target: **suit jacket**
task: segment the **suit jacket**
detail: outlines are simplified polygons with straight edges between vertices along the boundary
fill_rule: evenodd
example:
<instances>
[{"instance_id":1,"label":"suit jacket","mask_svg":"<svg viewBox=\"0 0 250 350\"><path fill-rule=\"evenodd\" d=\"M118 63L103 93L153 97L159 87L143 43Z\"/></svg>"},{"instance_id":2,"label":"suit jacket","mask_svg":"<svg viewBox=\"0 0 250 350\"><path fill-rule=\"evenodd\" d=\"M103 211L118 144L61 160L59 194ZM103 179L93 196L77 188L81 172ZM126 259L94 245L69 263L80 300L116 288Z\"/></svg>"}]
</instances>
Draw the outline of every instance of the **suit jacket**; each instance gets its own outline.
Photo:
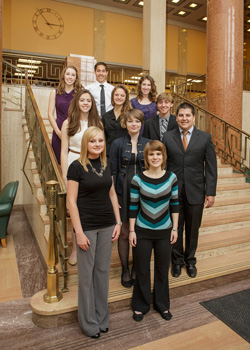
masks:
<instances>
[{"instance_id":1,"label":"suit jacket","mask_svg":"<svg viewBox=\"0 0 250 350\"><path fill-rule=\"evenodd\" d=\"M213 143L212 142L211 135L194 127L186 152L184 150L179 128L165 133L163 139L163 143L165 144L167 151L167 169L170 170L176 174L178 181L178 189L180 194L181 192L183 184L185 184L185 189L187 200L191 205L204 203L205 195L210 196L216 196L217 172L217 161Z\"/></svg>"},{"instance_id":2,"label":"suit jacket","mask_svg":"<svg viewBox=\"0 0 250 350\"><path fill-rule=\"evenodd\" d=\"M157 115L145 121L144 126L143 137L148 138L152 140L160 140L160 134L159 119L159 115ZM176 121L176 117L174 115L170 114L167 131L174 130L172 129L178 128L178 125Z\"/></svg>"}]
</instances>

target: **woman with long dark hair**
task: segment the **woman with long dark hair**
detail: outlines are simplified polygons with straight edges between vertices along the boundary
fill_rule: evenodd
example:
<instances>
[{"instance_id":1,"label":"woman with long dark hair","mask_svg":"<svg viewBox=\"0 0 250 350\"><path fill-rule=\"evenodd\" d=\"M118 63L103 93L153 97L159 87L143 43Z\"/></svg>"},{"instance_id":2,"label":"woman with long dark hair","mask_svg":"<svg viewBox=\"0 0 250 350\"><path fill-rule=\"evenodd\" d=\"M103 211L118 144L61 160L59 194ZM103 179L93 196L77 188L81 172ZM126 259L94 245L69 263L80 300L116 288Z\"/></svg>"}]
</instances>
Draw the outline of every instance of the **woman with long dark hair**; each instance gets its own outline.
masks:
<instances>
[{"instance_id":1,"label":"woman with long dark hair","mask_svg":"<svg viewBox=\"0 0 250 350\"><path fill-rule=\"evenodd\" d=\"M106 137L107 156L109 156L110 149L112 142L116 139L127 135L127 131L123 124L124 116L131 107L129 100L129 93L127 89L124 85L120 84L116 85L111 94L111 103L114 108L106 113L102 116L102 122L104 126L105 137Z\"/></svg>"},{"instance_id":2,"label":"woman with long dark hair","mask_svg":"<svg viewBox=\"0 0 250 350\"><path fill-rule=\"evenodd\" d=\"M68 113L68 119L65 120L62 127L62 137L61 160L62 173L63 179L67 187L67 173L69 165L75 160L79 158L80 154L80 150L82 137L87 128L91 126L96 126L102 129L104 128L100 120L96 106L95 100L91 94L88 90L82 89L75 95L70 106ZM74 266L77 262L76 257L76 248L72 230L72 251L71 255L69 259L69 264Z\"/></svg>"},{"instance_id":3,"label":"woman with long dark hair","mask_svg":"<svg viewBox=\"0 0 250 350\"><path fill-rule=\"evenodd\" d=\"M156 102L157 91L154 79L149 75L145 75L140 78L140 79L137 86L137 95L136 97L131 99L131 103L132 107L138 109L142 111L144 115L144 122L150 118L154 117L157 113L157 109ZM141 135L143 132L143 128L142 126Z\"/></svg>"},{"instance_id":4,"label":"woman with long dark hair","mask_svg":"<svg viewBox=\"0 0 250 350\"><path fill-rule=\"evenodd\" d=\"M79 78L77 70L74 66L68 66L63 69L61 74L59 83L57 89L52 90L49 97L48 116L51 125L53 129L52 142L52 147L54 151L58 164L60 165L61 145L61 130L63 122L67 119L68 115L68 111L69 107L74 95L82 88ZM55 121L54 115L56 111L57 117Z\"/></svg>"}]
</instances>

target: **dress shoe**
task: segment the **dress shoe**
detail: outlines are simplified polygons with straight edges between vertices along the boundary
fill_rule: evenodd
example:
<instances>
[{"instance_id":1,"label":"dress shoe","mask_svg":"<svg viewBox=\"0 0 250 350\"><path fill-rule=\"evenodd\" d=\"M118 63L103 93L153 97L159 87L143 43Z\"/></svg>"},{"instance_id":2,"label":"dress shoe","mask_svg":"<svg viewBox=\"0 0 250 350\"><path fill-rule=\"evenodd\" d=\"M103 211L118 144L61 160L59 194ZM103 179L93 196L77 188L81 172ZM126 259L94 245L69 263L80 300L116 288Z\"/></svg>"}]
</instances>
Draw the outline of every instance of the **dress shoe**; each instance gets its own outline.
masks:
<instances>
[{"instance_id":1,"label":"dress shoe","mask_svg":"<svg viewBox=\"0 0 250 350\"><path fill-rule=\"evenodd\" d=\"M100 337L100 333L98 333L92 336L91 337L91 338L96 339L98 339Z\"/></svg>"},{"instance_id":2,"label":"dress shoe","mask_svg":"<svg viewBox=\"0 0 250 350\"><path fill-rule=\"evenodd\" d=\"M144 316L142 313L138 314L134 312L133 315L133 319L138 322L142 321L142 320Z\"/></svg>"},{"instance_id":3,"label":"dress shoe","mask_svg":"<svg viewBox=\"0 0 250 350\"><path fill-rule=\"evenodd\" d=\"M173 277L179 277L181 274L181 265L174 264L172 267L171 272Z\"/></svg>"},{"instance_id":4,"label":"dress shoe","mask_svg":"<svg viewBox=\"0 0 250 350\"><path fill-rule=\"evenodd\" d=\"M109 328L105 328L105 329L99 331L102 333L107 333L109 330Z\"/></svg>"},{"instance_id":5,"label":"dress shoe","mask_svg":"<svg viewBox=\"0 0 250 350\"><path fill-rule=\"evenodd\" d=\"M196 277L197 273L197 269L194 263L188 263L186 266L188 276L192 278Z\"/></svg>"},{"instance_id":6,"label":"dress shoe","mask_svg":"<svg viewBox=\"0 0 250 350\"><path fill-rule=\"evenodd\" d=\"M169 321L172 317L172 315L170 311L168 309L168 312L163 312L161 313L161 317L165 320Z\"/></svg>"}]
</instances>

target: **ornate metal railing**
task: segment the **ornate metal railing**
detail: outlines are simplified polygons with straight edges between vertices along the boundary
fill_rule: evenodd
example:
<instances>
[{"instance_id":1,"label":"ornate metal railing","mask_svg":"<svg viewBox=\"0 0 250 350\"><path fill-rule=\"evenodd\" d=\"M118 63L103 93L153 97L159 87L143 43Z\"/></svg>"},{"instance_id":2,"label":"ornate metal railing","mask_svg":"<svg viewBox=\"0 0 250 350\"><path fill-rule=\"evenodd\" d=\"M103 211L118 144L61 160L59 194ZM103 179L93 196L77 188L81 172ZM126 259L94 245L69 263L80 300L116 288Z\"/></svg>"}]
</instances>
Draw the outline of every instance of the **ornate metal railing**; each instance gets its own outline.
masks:
<instances>
[{"instance_id":1,"label":"ornate metal railing","mask_svg":"<svg viewBox=\"0 0 250 350\"><path fill-rule=\"evenodd\" d=\"M26 80L25 109L25 114L32 147L43 192L46 202L47 207L52 203L57 203L49 210L50 218L54 218L54 224L50 224L49 248L47 261L48 267L48 277L47 282L48 286L48 295L54 294L49 291L50 290L55 290L55 281L56 279L50 274L54 271L55 276L57 273L56 267L57 261L57 252L53 251L54 246L58 246L59 257L64 278L63 288L62 291L67 291L67 281L68 271L67 267L68 255L67 232L66 205L66 190L61 173L46 130L35 99L30 85L27 78ZM51 182L53 179L53 196L56 198L51 199L52 194L48 191L47 182ZM51 298L52 301L45 300L51 302L55 299ZM26 162L27 157L26 155L25 160ZM52 211L54 214L50 215ZM52 244L51 242L57 242ZM28 146L27 153L29 150Z\"/></svg>"},{"instance_id":2,"label":"ornate metal railing","mask_svg":"<svg viewBox=\"0 0 250 350\"><path fill-rule=\"evenodd\" d=\"M192 102L202 106L204 107L205 106L206 98L206 75L201 75L203 76L192 77L194 78L187 78L186 76L180 77L182 76L175 77L170 83L171 89L171 93L175 93L178 95L182 96Z\"/></svg>"},{"instance_id":3,"label":"ornate metal railing","mask_svg":"<svg viewBox=\"0 0 250 350\"><path fill-rule=\"evenodd\" d=\"M209 132L212 136L213 142L215 146L216 153L227 163L233 166L235 170L243 173L246 177L250 178L250 134L249 134L211 113L199 105L177 93L172 92L175 102L174 111L180 103L185 102L192 103L196 110L195 126L200 129Z\"/></svg>"},{"instance_id":4,"label":"ornate metal railing","mask_svg":"<svg viewBox=\"0 0 250 350\"><path fill-rule=\"evenodd\" d=\"M2 60L2 96L3 100L8 101L22 109L23 101L23 91L25 75L25 70L18 68L12 64L4 60Z\"/></svg>"}]
</instances>

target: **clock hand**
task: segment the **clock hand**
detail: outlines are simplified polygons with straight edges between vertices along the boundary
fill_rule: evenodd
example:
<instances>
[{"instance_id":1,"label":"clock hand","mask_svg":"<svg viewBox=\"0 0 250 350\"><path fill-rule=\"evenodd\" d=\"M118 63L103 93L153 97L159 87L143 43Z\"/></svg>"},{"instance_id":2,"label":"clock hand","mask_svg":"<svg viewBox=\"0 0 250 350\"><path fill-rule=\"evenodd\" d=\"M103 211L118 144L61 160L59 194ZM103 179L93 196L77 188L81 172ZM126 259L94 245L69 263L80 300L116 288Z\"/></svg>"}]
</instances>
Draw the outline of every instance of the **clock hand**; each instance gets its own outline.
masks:
<instances>
[{"instance_id":1,"label":"clock hand","mask_svg":"<svg viewBox=\"0 0 250 350\"><path fill-rule=\"evenodd\" d=\"M46 23L47 25L52 26L61 26L59 24L55 24L51 23L47 22L49 23Z\"/></svg>"},{"instance_id":2,"label":"clock hand","mask_svg":"<svg viewBox=\"0 0 250 350\"><path fill-rule=\"evenodd\" d=\"M44 16L40 9L37 8L37 9L41 15L44 19L47 25L49 25L52 29L51 25Z\"/></svg>"}]
</instances>

